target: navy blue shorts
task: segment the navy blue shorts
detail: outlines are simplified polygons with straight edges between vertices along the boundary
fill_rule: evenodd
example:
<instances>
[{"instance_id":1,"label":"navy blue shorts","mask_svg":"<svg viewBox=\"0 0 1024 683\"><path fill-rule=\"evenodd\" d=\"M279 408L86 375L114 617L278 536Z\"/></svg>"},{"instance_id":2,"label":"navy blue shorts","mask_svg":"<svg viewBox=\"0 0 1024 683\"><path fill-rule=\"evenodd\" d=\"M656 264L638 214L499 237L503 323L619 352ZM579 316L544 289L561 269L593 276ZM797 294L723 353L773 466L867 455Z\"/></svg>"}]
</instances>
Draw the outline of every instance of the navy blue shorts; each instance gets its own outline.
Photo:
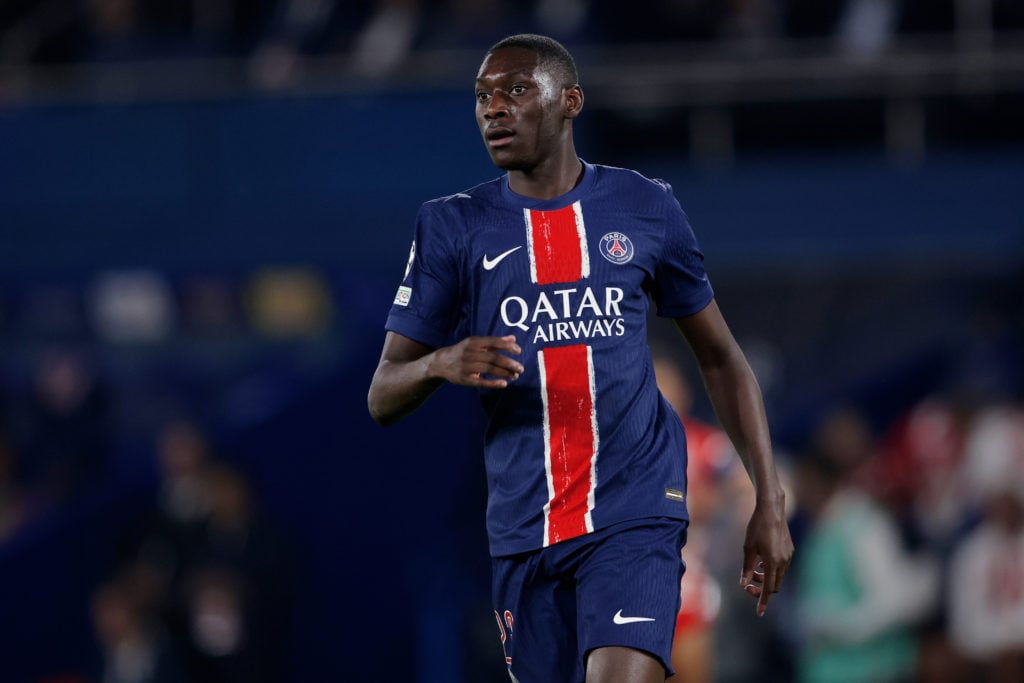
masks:
<instances>
[{"instance_id":1,"label":"navy blue shorts","mask_svg":"<svg viewBox=\"0 0 1024 683\"><path fill-rule=\"evenodd\" d=\"M584 683L587 653L602 646L624 646L646 651L660 660L669 675L672 645L684 566L680 554L686 539L686 521L656 517L625 522L536 551L492 559L492 595L506 662L513 680L522 683Z\"/></svg>"}]
</instances>

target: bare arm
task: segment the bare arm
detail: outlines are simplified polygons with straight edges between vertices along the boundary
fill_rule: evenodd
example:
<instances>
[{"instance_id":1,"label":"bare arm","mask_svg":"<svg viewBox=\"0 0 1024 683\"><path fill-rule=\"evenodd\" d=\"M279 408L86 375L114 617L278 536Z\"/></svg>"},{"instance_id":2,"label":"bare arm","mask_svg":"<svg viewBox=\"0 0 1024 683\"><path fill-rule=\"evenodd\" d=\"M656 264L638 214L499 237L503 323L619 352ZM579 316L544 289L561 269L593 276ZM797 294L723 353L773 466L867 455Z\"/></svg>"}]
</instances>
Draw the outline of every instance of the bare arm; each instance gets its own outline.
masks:
<instances>
[{"instance_id":1,"label":"bare arm","mask_svg":"<svg viewBox=\"0 0 1024 683\"><path fill-rule=\"evenodd\" d=\"M792 556L793 548L785 515L785 496L775 466L761 391L743 353L726 324L716 302L712 302L699 313L674 321L694 352L710 399L717 415L739 454L755 488L756 500L755 510L747 527L741 585L758 598L757 613L763 615L772 594L778 591Z\"/></svg>"},{"instance_id":2,"label":"bare arm","mask_svg":"<svg viewBox=\"0 0 1024 683\"><path fill-rule=\"evenodd\" d=\"M460 385L483 388L504 388L524 371L522 365L505 354L519 354L521 350L513 336L499 337L469 337L454 345L433 349L405 336L389 331L386 336L379 363L372 380L368 395L368 408L373 419L381 425L393 424L414 411L445 381Z\"/></svg>"}]
</instances>

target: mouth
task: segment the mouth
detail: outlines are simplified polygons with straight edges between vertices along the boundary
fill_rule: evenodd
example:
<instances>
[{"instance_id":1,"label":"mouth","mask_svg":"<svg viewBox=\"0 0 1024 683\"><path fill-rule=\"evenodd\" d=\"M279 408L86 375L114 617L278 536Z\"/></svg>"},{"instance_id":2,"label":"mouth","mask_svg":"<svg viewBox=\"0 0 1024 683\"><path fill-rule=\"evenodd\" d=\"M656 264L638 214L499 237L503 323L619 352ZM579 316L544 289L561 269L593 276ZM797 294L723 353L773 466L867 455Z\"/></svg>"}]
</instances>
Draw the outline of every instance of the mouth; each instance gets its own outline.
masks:
<instances>
[{"instance_id":1,"label":"mouth","mask_svg":"<svg viewBox=\"0 0 1024 683\"><path fill-rule=\"evenodd\" d=\"M492 148L502 147L510 144L516 133L510 129L503 127L489 128L485 133L485 138L488 145Z\"/></svg>"}]
</instances>

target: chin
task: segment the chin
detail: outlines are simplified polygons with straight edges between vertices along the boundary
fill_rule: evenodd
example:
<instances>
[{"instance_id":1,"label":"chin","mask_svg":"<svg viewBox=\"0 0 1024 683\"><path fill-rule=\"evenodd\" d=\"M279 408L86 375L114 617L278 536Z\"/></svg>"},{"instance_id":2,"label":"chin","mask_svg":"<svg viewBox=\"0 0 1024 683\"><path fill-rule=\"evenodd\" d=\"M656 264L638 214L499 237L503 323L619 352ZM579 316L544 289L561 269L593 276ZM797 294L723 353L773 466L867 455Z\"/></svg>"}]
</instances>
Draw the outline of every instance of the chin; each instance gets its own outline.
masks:
<instances>
[{"instance_id":1,"label":"chin","mask_svg":"<svg viewBox=\"0 0 1024 683\"><path fill-rule=\"evenodd\" d=\"M531 166L522 159L511 153L507 150L500 149L494 150L489 149L488 152L493 164L498 168L507 171L519 171L526 170Z\"/></svg>"},{"instance_id":2,"label":"chin","mask_svg":"<svg viewBox=\"0 0 1024 683\"><path fill-rule=\"evenodd\" d=\"M501 158L500 156L492 156L492 161L496 167L505 171L526 171L530 169L530 165L518 159Z\"/></svg>"}]
</instances>

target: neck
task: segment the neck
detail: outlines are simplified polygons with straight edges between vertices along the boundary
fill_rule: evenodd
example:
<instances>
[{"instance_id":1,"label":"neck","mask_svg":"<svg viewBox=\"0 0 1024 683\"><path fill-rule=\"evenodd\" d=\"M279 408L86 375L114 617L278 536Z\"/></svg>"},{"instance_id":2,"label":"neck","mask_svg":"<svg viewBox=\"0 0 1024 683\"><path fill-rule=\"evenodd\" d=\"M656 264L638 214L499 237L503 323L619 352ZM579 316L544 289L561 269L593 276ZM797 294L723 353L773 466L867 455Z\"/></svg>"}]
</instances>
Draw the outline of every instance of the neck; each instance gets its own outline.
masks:
<instances>
[{"instance_id":1,"label":"neck","mask_svg":"<svg viewBox=\"0 0 1024 683\"><path fill-rule=\"evenodd\" d=\"M553 158L529 170L510 170L509 175L509 185L513 192L528 197L544 200L551 199L567 193L579 183L583 175L583 166L571 147L569 153L560 158Z\"/></svg>"}]
</instances>

